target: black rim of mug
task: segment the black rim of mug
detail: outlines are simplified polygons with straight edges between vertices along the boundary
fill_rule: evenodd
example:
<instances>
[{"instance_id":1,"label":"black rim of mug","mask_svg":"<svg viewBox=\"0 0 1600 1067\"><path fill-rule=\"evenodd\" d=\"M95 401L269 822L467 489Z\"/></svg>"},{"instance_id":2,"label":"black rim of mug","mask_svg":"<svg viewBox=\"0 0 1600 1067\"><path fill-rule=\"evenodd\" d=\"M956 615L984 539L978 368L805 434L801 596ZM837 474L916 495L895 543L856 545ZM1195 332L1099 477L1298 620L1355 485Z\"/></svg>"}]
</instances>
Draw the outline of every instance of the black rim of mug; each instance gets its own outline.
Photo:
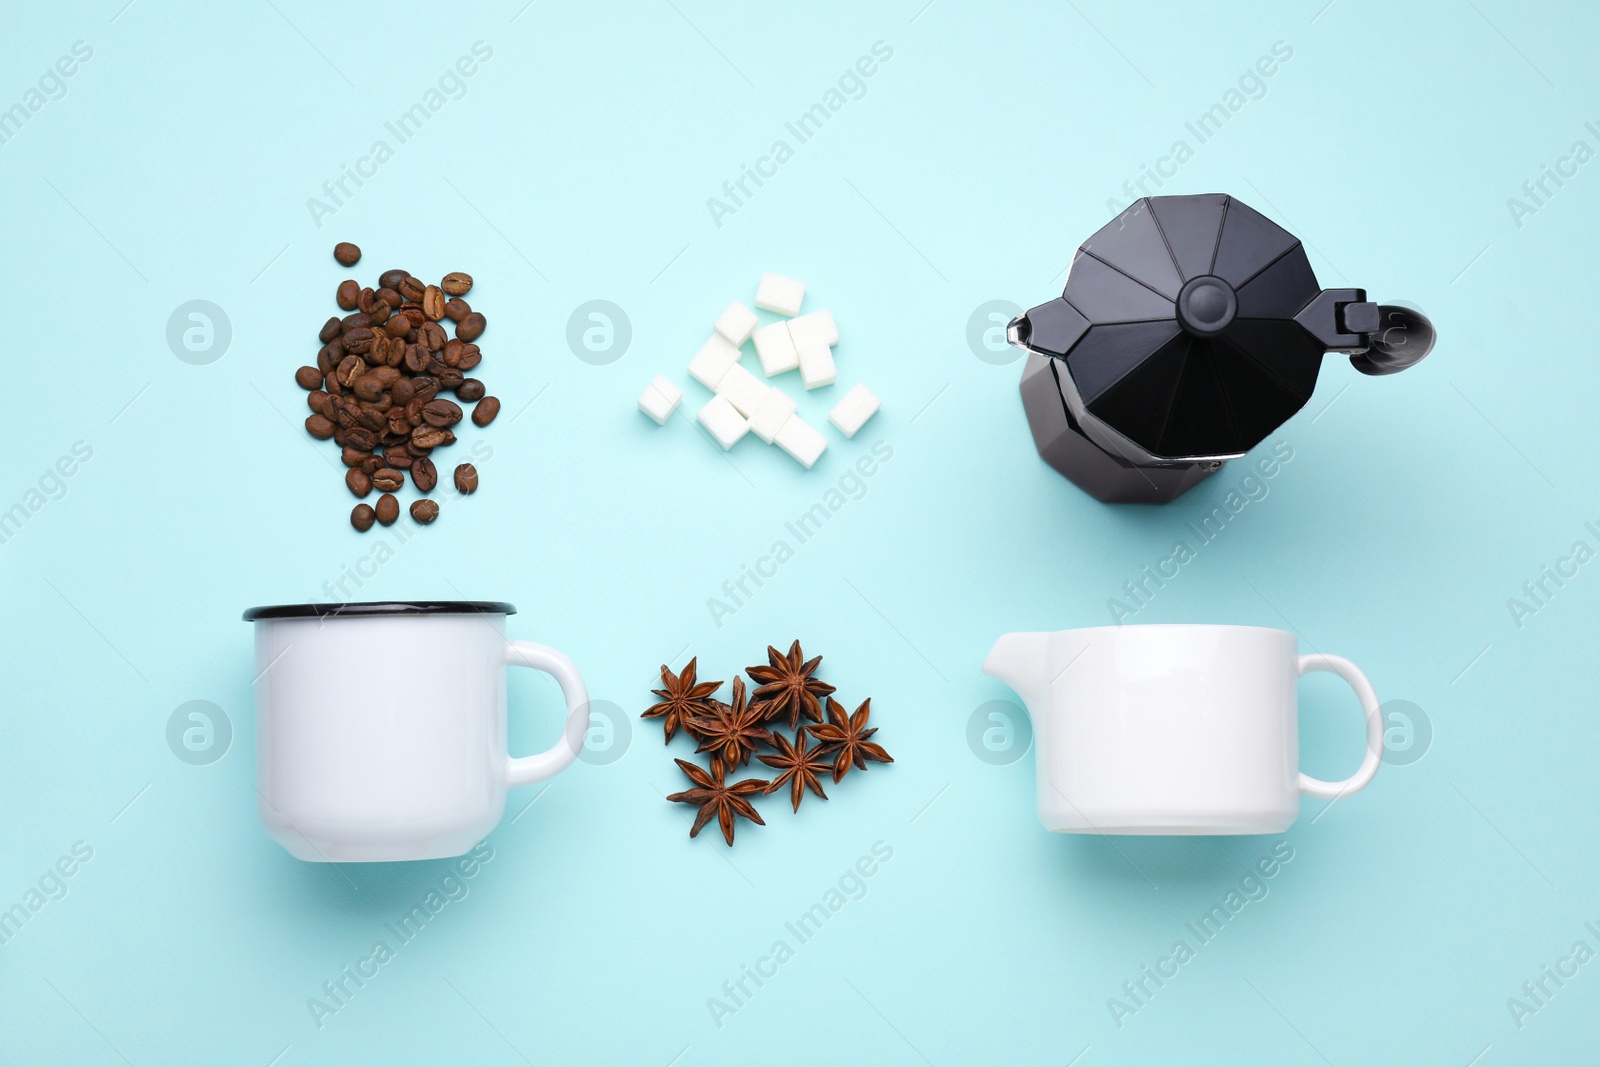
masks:
<instances>
[{"instance_id":1,"label":"black rim of mug","mask_svg":"<svg viewBox=\"0 0 1600 1067\"><path fill-rule=\"evenodd\" d=\"M338 618L404 615L471 614L509 615L517 613L515 607L505 602L471 601L415 601L405 602L386 601L382 602L314 603L257 606L247 609L243 614L244 621L255 621L300 618Z\"/></svg>"}]
</instances>

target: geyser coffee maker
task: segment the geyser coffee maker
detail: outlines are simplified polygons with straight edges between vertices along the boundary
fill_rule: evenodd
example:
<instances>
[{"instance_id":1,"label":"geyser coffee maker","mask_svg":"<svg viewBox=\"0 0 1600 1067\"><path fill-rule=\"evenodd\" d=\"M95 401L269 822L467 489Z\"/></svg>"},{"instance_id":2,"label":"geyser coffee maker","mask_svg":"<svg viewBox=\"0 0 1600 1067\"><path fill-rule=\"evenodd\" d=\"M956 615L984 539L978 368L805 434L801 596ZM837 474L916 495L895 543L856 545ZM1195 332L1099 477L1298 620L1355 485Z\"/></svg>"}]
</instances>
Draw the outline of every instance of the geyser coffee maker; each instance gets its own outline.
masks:
<instances>
[{"instance_id":1,"label":"geyser coffee maker","mask_svg":"<svg viewBox=\"0 0 1600 1067\"><path fill-rule=\"evenodd\" d=\"M1020 385L1024 406L1040 457L1090 494L1105 502L1165 503L1175 498L1233 459L1241 457L1310 401L1324 354L1346 353L1357 370L1370 375L1390 374L1419 362L1434 345L1434 327L1418 310L1369 302L1361 289L1320 289L1300 240L1234 197L1211 194L1149 197L1137 201L1078 248L1062 296L1033 308L1009 323L1008 340L1029 353Z\"/></svg>"}]
</instances>

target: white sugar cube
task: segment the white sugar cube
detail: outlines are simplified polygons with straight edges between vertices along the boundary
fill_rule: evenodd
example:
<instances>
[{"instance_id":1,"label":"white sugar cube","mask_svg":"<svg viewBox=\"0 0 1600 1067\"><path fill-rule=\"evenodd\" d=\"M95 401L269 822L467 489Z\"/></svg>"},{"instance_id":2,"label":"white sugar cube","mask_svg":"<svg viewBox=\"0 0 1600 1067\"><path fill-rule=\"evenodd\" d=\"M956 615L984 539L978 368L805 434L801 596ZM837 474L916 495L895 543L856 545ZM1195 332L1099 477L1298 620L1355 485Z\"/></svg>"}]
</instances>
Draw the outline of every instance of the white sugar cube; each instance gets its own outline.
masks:
<instances>
[{"instance_id":1,"label":"white sugar cube","mask_svg":"<svg viewBox=\"0 0 1600 1067\"><path fill-rule=\"evenodd\" d=\"M724 396L716 395L697 413L697 419L726 451L747 433L749 424Z\"/></svg>"},{"instance_id":2,"label":"white sugar cube","mask_svg":"<svg viewBox=\"0 0 1600 1067\"><path fill-rule=\"evenodd\" d=\"M737 363L730 367L716 387L716 393L726 398L740 414L749 417L768 391L768 387L741 365Z\"/></svg>"},{"instance_id":3,"label":"white sugar cube","mask_svg":"<svg viewBox=\"0 0 1600 1067\"><path fill-rule=\"evenodd\" d=\"M663 376L658 375L646 388L639 398L638 403L640 410L654 420L658 425L662 425L678 407L682 399L683 394L673 383Z\"/></svg>"},{"instance_id":4,"label":"white sugar cube","mask_svg":"<svg viewBox=\"0 0 1600 1067\"><path fill-rule=\"evenodd\" d=\"M809 390L832 384L836 381L837 376L835 363L830 348L824 344L800 349L798 355L801 374L805 388Z\"/></svg>"},{"instance_id":5,"label":"white sugar cube","mask_svg":"<svg viewBox=\"0 0 1600 1067\"><path fill-rule=\"evenodd\" d=\"M748 338L759 322L757 315L739 301L733 301L716 321L715 331L736 347L742 345Z\"/></svg>"},{"instance_id":6,"label":"white sugar cube","mask_svg":"<svg viewBox=\"0 0 1600 1067\"><path fill-rule=\"evenodd\" d=\"M775 437L774 443L809 470L825 450L827 443L822 434L799 417L791 417L784 424Z\"/></svg>"},{"instance_id":7,"label":"white sugar cube","mask_svg":"<svg viewBox=\"0 0 1600 1067\"><path fill-rule=\"evenodd\" d=\"M730 367L737 363L740 357L740 350L719 334L713 334L690 362L688 366L689 374L710 389L715 390L717 385Z\"/></svg>"},{"instance_id":8,"label":"white sugar cube","mask_svg":"<svg viewBox=\"0 0 1600 1067\"><path fill-rule=\"evenodd\" d=\"M805 283L772 273L764 273L761 278L755 299L756 307L788 316L798 315L805 289Z\"/></svg>"},{"instance_id":9,"label":"white sugar cube","mask_svg":"<svg viewBox=\"0 0 1600 1067\"><path fill-rule=\"evenodd\" d=\"M768 377L794 369L799 365L798 355L786 322L778 322L755 330L753 334L755 346L764 374Z\"/></svg>"},{"instance_id":10,"label":"white sugar cube","mask_svg":"<svg viewBox=\"0 0 1600 1067\"><path fill-rule=\"evenodd\" d=\"M852 438L859 429L880 409L880 399L863 384L856 384L829 413L829 420L848 438Z\"/></svg>"},{"instance_id":11,"label":"white sugar cube","mask_svg":"<svg viewBox=\"0 0 1600 1067\"><path fill-rule=\"evenodd\" d=\"M831 346L838 345L839 333L831 311L823 310L792 318L788 322L789 331L797 349L820 345Z\"/></svg>"},{"instance_id":12,"label":"white sugar cube","mask_svg":"<svg viewBox=\"0 0 1600 1067\"><path fill-rule=\"evenodd\" d=\"M768 444L773 443L776 436L797 410L797 403L779 388L767 387L765 394L748 415L750 430Z\"/></svg>"}]
</instances>

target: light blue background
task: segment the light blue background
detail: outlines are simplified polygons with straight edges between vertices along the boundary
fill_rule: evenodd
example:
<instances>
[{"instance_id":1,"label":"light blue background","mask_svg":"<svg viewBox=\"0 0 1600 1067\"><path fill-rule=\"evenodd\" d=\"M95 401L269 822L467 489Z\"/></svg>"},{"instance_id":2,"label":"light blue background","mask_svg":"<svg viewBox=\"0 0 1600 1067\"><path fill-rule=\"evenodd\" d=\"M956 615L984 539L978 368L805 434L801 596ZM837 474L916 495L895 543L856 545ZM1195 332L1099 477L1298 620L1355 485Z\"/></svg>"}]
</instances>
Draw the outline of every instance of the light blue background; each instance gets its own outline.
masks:
<instances>
[{"instance_id":1,"label":"light blue background","mask_svg":"<svg viewBox=\"0 0 1600 1067\"><path fill-rule=\"evenodd\" d=\"M0 952L0 1060L7 1064L666 1063L790 1062L1144 1064L1574 1063L1592 1058L1600 963L1590 963L1519 1029L1506 1003L1600 921L1595 644L1600 563L1589 563L1519 628L1506 604L1600 520L1593 449L1596 162L1516 226L1506 202L1600 120L1592 6L1471 2L1192 5L736 4L327 5L104 2L10 8L0 46L0 107L14 103L78 40L94 55L0 152L9 397L0 508L19 502L79 440L94 454L0 551L0 588L10 609L0 653L0 907L20 900L76 841L94 855ZM1071 251L1179 137L1196 151L1162 192L1230 191L1304 237L1321 281L1425 306L1443 337L1428 363L1394 379L1366 379L1334 356L1310 405L1276 434L1295 458L1135 619L1280 625L1365 667L1384 699L1413 701L1432 722L1431 749L1286 835L1294 860L1120 1030L1106 1002L1165 954L1279 839L1107 840L1047 836L1034 820L1032 758L995 767L967 746L974 709L1012 695L977 667L1000 632L1109 622L1106 602L1244 476L1243 462L1161 510L1099 506L1037 460L1015 392L1020 367L979 360L966 339L972 310L999 298L1026 307L1058 293ZM853 776L795 817L773 796L731 852L660 798L682 784L654 724L636 721L623 757L517 793L471 887L319 1030L306 1003L447 872L446 863L333 868L293 862L255 825L249 604L310 600L396 533L355 535L331 447L309 445L293 368L311 359L341 271L328 252L342 238L367 249L358 273L472 271L489 325L481 374L507 412L463 441L491 446L477 497L452 502L357 591L360 598L485 597L516 602L512 634L557 644L581 663L596 697L637 713L658 663L694 655L718 679L799 635L852 706L867 696L895 765ZM656 429L633 406L655 373L678 379L718 313L768 269L797 276L841 324L840 385L804 400L814 422L856 380L883 396L883 413L809 472L751 437L723 458L686 418ZM894 57L720 229L705 204L879 40ZM320 229L305 205L478 40L494 57ZM877 441L894 456L747 604L718 628L706 605ZM880 840L894 857L720 1029L706 1006ZM1354 767L1360 720L1336 679L1303 686L1304 769L1335 777ZM167 717L196 698L225 708L236 738L219 763L190 767L167 749ZM623 359L595 367L567 348L567 316L593 298L624 307L634 335ZM232 346L210 366L182 363L165 342L168 315L193 298L225 309ZM1207 144L1184 130L1279 40L1294 54ZM515 677L513 743L524 752L553 738L558 708L548 681Z\"/></svg>"}]
</instances>

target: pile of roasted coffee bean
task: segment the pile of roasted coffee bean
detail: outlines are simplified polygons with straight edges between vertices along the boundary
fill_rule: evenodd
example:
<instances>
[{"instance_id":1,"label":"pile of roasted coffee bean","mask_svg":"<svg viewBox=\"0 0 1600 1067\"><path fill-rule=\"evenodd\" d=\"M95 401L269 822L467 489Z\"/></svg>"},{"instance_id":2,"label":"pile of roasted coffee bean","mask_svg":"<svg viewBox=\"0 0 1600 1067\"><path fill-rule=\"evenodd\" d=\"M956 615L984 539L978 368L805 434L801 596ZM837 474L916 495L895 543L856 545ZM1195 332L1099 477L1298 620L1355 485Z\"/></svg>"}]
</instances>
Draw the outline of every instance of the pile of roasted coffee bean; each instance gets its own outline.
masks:
<instances>
[{"instance_id":1,"label":"pile of roasted coffee bean","mask_svg":"<svg viewBox=\"0 0 1600 1067\"><path fill-rule=\"evenodd\" d=\"M315 439L330 439L341 448L348 489L359 499L380 492L376 507L360 502L351 513L351 523L359 532L397 521L400 505L393 494L403 488L407 471L418 493L431 493L439 479L432 452L456 441L451 428L464 417L461 406L439 394L451 391L457 400L475 405L470 418L477 427L487 426L499 412L500 400L487 395L482 381L466 376L483 359L477 341L485 329L486 319L463 299L474 283L469 274L449 272L437 286L427 284L397 268L380 274L377 288L365 288L352 278L337 286L337 305L350 314L329 318L321 330L317 365L298 368L295 381L308 392L307 430ZM454 484L462 494L476 491L479 475L471 463L463 463L454 469ZM440 506L432 499L418 499L409 506L413 520L427 525L437 518ZM334 259L343 266L354 266L362 256L359 247L343 241L334 248ZM454 339L447 337L442 319L454 324Z\"/></svg>"}]
</instances>

